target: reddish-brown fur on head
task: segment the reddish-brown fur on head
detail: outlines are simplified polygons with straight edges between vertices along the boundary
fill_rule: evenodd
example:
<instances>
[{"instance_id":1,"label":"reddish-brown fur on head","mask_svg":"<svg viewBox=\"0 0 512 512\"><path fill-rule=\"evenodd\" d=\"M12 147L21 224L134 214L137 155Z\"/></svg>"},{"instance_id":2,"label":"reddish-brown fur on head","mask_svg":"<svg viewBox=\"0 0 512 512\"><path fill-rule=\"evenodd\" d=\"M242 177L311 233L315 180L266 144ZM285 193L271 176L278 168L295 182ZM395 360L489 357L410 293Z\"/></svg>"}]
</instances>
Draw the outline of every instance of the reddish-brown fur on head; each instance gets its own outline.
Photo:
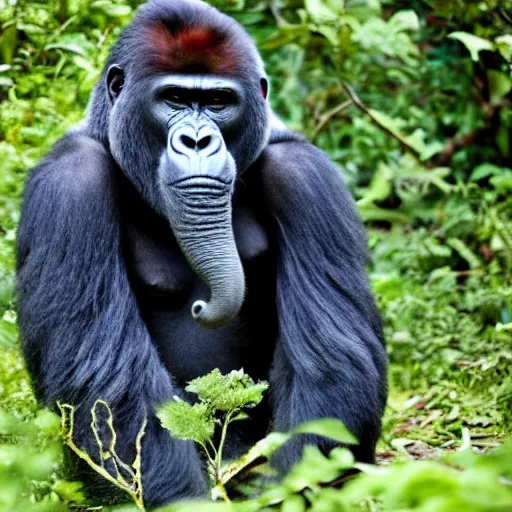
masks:
<instances>
[{"instance_id":1,"label":"reddish-brown fur on head","mask_svg":"<svg viewBox=\"0 0 512 512\"><path fill-rule=\"evenodd\" d=\"M163 23L159 22L148 29L147 42L150 53L149 64L152 68L162 71L170 71L203 72L226 75L235 74L239 66L235 49L231 40L224 34L206 27L186 27L176 30L172 30Z\"/></svg>"}]
</instances>

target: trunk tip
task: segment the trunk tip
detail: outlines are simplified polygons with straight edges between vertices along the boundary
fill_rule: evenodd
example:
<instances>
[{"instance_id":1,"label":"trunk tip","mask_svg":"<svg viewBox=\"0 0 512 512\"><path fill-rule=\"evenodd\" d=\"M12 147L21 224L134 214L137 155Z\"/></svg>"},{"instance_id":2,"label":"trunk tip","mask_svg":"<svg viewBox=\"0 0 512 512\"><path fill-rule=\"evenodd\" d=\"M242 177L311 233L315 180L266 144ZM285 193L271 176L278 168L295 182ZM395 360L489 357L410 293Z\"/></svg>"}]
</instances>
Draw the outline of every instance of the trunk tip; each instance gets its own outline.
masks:
<instances>
[{"instance_id":1,"label":"trunk tip","mask_svg":"<svg viewBox=\"0 0 512 512\"><path fill-rule=\"evenodd\" d=\"M228 311L224 311L222 314L206 302L201 300L197 300L193 304L191 309L192 317L202 326L209 329L215 329L226 325L231 322L238 312L238 309L233 309Z\"/></svg>"},{"instance_id":2,"label":"trunk tip","mask_svg":"<svg viewBox=\"0 0 512 512\"><path fill-rule=\"evenodd\" d=\"M192 315L195 320L199 320L201 314L206 306L205 302L201 300L200 300L193 302L192 309Z\"/></svg>"}]
</instances>

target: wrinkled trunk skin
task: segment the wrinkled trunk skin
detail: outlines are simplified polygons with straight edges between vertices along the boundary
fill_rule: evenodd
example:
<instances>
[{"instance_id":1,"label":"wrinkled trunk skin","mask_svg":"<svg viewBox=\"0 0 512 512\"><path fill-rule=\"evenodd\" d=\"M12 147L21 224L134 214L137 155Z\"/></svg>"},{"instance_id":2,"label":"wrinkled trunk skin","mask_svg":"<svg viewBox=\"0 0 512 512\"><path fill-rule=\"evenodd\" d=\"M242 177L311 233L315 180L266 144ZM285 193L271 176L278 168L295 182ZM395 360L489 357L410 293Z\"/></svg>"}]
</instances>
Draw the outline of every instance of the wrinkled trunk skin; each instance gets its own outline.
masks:
<instances>
[{"instance_id":1,"label":"wrinkled trunk skin","mask_svg":"<svg viewBox=\"0 0 512 512\"><path fill-rule=\"evenodd\" d=\"M192 315L203 327L214 328L227 324L234 319L240 310L244 299L245 283L242 265L235 243L232 225L231 204L232 184L224 184L219 181L203 177L196 177L174 184L167 192L170 224L177 241L191 267L209 288L211 293L209 303L202 300L195 301L192 307Z\"/></svg>"}]
</instances>

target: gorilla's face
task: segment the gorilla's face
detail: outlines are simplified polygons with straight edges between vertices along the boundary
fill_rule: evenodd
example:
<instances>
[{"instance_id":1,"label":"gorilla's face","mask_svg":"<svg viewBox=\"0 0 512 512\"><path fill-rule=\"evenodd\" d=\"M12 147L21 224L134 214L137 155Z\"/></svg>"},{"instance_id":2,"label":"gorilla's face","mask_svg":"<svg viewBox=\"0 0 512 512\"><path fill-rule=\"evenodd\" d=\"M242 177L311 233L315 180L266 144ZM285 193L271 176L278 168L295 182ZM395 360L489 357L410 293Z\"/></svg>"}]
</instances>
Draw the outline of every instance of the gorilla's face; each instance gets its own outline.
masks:
<instances>
[{"instance_id":1,"label":"gorilla's face","mask_svg":"<svg viewBox=\"0 0 512 512\"><path fill-rule=\"evenodd\" d=\"M228 148L226 142L226 134L232 134L240 124L245 100L243 88L237 81L226 78L196 75L187 76L181 75L170 75L157 81L152 93L150 117L166 134L166 149L161 178L170 186L189 179L204 178L226 184L232 184L236 176L234 159L231 154L234 148Z\"/></svg>"},{"instance_id":2,"label":"gorilla's face","mask_svg":"<svg viewBox=\"0 0 512 512\"><path fill-rule=\"evenodd\" d=\"M112 66L107 74L107 89L112 105L109 139L113 156L149 204L159 213L167 217L177 240L192 268L211 289L210 302L199 300L192 305L192 316L205 327L216 327L231 321L238 313L243 301L245 285L243 271L233 236L231 213L231 201L237 174L255 160L261 151L268 137L267 109L263 91L259 90L259 97L251 99L251 87L234 78L203 74L166 74L148 78L134 86L124 82L124 72L117 66ZM266 88L265 78L253 85ZM142 167L144 162L151 167L151 173Z\"/></svg>"}]
</instances>

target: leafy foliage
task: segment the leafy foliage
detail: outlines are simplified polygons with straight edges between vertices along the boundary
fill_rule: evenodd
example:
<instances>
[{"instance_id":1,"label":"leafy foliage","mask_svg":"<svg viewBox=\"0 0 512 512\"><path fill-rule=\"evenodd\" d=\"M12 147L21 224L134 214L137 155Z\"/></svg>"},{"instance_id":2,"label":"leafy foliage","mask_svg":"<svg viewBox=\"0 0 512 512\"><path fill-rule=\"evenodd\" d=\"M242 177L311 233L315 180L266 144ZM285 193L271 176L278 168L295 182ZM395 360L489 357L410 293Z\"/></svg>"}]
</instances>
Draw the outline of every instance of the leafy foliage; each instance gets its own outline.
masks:
<instances>
[{"instance_id":1,"label":"leafy foliage","mask_svg":"<svg viewBox=\"0 0 512 512\"><path fill-rule=\"evenodd\" d=\"M223 375L216 369L208 374L191 381L185 389L198 395L199 403L189 404L176 397L170 402L161 407L157 413L163 426L176 438L193 440L200 445L208 462L208 468L212 484L212 499L219 497L229 501L224 485L246 466L265 453L270 456L270 452L279 448L289 437L284 436L262 441L240 460L223 467L223 450L228 427L232 422L247 419L247 415L242 412L242 408L254 407L262 400L264 391L269 387L265 381L256 383L242 370L234 370L227 375ZM220 438L217 447L214 442L215 423L221 426Z\"/></svg>"},{"instance_id":2,"label":"leafy foliage","mask_svg":"<svg viewBox=\"0 0 512 512\"><path fill-rule=\"evenodd\" d=\"M57 479L53 473L61 462L61 446L58 442L59 434L59 417L43 409L28 424L0 408L0 509L5 512L17 512L21 510L29 512L56 512L68 510L63 501L78 501L83 499L80 489L81 484Z\"/></svg>"},{"instance_id":3,"label":"leafy foliage","mask_svg":"<svg viewBox=\"0 0 512 512\"><path fill-rule=\"evenodd\" d=\"M446 458L444 463L425 461L399 465L379 471L374 470L348 485L345 494L348 502L358 503L363 497L372 496L378 499L382 511L408 510L449 512L454 510L483 511L487 510L504 511L510 508L512 503L512 488L503 481L512 470L511 460L512 448L510 443L490 455L477 456L470 450L464 450ZM392 484L400 481L400 485Z\"/></svg>"},{"instance_id":4,"label":"leafy foliage","mask_svg":"<svg viewBox=\"0 0 512 512\"><path fill-rule=\"evenodd\" d=\"M292 481L246 489L248 499L234 504L188 505L193 510L351 510L440 510L497 511L510 509L510 444L489 455L479 454L501 444L512 431L512 216L512 107L512 2L508 0L211 0L214 5L229 12L248 28L263 54L272 83L272 107L290 125L328 152L351 188L368 227L372 252L371 279L383 313L390 358L391 393L378 460L392 465L380 469L362 468L365 474L340 491L326 486L320 479L352 464L347 451L335 451L329 458L309 449L307 463L292 470ZM45 436L46 428L24 431L25 426L37 426L40 416L19 353L14 305L14 242L22 190L27 171L62 134L82 117L88 98L111 46L140 0L58 0L11 0L0 2L0 300L0 509L5 510L59 510L82 500L74 483L61 480L57 466L61 459L56 443ZM223 417L238 399L249 407L262 393L238 387L238 397L227 399L224 392L244 378L237 375L231 382L219 374L206 378L193 390L204 400L197 405L175 402L184 412L211 421L202 433L194 433L204 442L213 428L210 412L214 403ZM246 462L268 455L288 438L276 432L256 446ZM471 445L457 460L418 462L413 459L442 459L447 452ZM183 437L193 438L185 422L181 423ZM308 482L299 493L297 481Z\"/></svg>"},{"instance_id":5,"label":"leafy foliage","mask_svg":"<svg viewBox=\"0 0 512 512\"><path fill-rule=\"evenodd\" d=\"M326 418L303 423L288 433L272 433L257 443L245 454L237 460L223 466L222 454L228 427L233 421L244 420L248 417L241 412L242 408L255 406L262 400L264 391L268 388L268 384L264 382L255 383L243 370L235 370L223 376L217 368L205 376L194 379L188 385L185 390L198 394L199 403L189 404L176 397L173 401L162 406L157 414L163 425L175 438L192 440L200 445L208 461L212 487L212 499L222 498L226 501L230 501L225 485L261 458L267 460L294 435L313 434L328 437L341 443L357 444L357 440L338 420ZM305 449L303 461L285 479L283 485L295 492L301 491L308 481L301 488L297 481L302 482L302 474L307 467L314 481L327 482L339 476L341 469L351 468L354 462L353 457L347 449L333 450L330 457L337 465L329 462L315 446ZM215 423L221 427L221 434L217 447L214 442Z\"/></svg>"},{"instance_id":6,"label":"leafy foliage","mask_svg":"<svg viewBox=\"0 0 512 512\"><path fill-rule=\"evenodd\" d=\"M429 512L451 512L455 510L467 510L471 512L495 511L500 512L508 511L512 505L512 489L510 485L512 447L509 442L491 454L477 455L468 449L449 455L442 461L411 461L386 467L378 467L355 463L348 450L340 448L333 450L328 458L322 455L318 449L310 446L305 450L303 459L293 468L281 483L268 486L258 498L237 503L223 505L216 503L197 502L188 504L178 504L160 509L159 512L215 512L219 511L252 512L276 510L298 512L309 510L316 512L360 512L374 511L391 512L408 511ZM361 475L348 481L340 491L325 484L340 476L345 470L354 466L363 471Z\"/></svg>"},{"instance_id":7,"label":"leafy foliage","mask_svg":"<svg viewBox=\"0 0 512 512\"><path fill-rule=\"evenodd\" d=\"M254 383L250 377L241 370L233 371L226 375L222 375L218 369L216 369L206 375L198 378L192 381L186 388L187 391L197 394L200 400L209 404L213 409L227 412L246 407L253 407L259 403L262 399L264 391L268 390L268 384L265 382Z\"/></svg>"},{"instance_id":8,"label":"leafy foliage","mask_svg":"<svg viewBox=\"0 0 512 512\"><path fill-rule=\"evenodd\" d=\"M214 433L215 425L211 409L205 402L197 403L192 405L177 398L174 401L162 407L158 414L161 424L172 433L173 437L180 439L189 439L201 444L203 444L212 438Z\"/></svg>"}]
</instances>

